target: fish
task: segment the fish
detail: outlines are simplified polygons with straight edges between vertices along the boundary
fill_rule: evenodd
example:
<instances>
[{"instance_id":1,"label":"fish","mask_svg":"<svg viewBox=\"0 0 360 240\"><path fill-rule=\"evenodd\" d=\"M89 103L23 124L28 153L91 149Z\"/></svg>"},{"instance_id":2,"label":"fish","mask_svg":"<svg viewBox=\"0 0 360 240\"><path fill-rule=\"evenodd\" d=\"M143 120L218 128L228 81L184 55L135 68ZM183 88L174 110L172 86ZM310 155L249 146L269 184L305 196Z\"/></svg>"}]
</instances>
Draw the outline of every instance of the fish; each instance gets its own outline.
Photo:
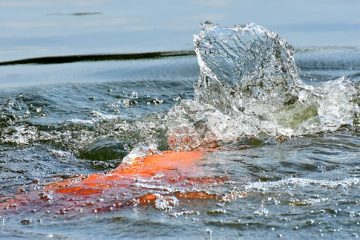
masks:
<instances>
[{"instance_id":1,"label":"fish","mask_svg":"<svg viewBox=\"0 0 360 240\"><path fill-rule=\"evenodd\" d=\"M116 168L108 172L90 174L86 176L82 175L40 186L34 190L21 192L12 197L0 200L0 214L12 214L30 212L40 212L48 214L57 214L75 216L80 213L94 213L118 210L131 206L151 206L161 209L167 209L175 206L182 200L198 200L221 201L222 196L208 191L214 185L224 184L229 179L225 176L213 176L199 164L214 150L208 149L199 149L190 151L182 151L168 150L160 152L149 152L147 155L133 158L130 163L122 163Z\"/></svg>"}]
</instances>

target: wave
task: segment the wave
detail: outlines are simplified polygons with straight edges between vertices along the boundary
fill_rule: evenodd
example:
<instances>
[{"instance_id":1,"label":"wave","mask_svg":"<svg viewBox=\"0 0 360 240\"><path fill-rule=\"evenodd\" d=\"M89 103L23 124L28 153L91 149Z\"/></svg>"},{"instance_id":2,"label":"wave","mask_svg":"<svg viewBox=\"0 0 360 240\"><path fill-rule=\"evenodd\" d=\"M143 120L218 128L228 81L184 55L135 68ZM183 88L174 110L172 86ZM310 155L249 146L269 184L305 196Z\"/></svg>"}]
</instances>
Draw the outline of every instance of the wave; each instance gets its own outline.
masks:
<instances>
[{"instance_id":1,"label":"wave","mask_svg":"<svg viewBox=\"0 0 360 240\"><path fill-rule=\"evenodd\" d=\"M181 50L179 51L170 51L154 52L134 53L112 54L102 54L80 55L54 56L39 57L33 58L22 59L11 61L0 62L0 66L14 65L27 64L57 64L79 62L83 62L106 61L123 61L128 60L151 59L172 57L189 56L196 54L191 50Z\"/></svg>"},{"instance_id":2,"label":"wave","mask_svg":"<svg viewBox=\"0 0 360 240\"><path fill-rule=\"evenodd\" d=\"M108 61L122 61L131 60L152 59L174 57L196 56L196 51L187 49L185 50L163 51L151 52L129 53L107 54L96 54L74 55L52 56L35 57L31 58L20 59L0 62L0 66L18 65L27 64L60 64L64 63L85 62ZM347 56L352 53L360 53L360 49L356 47L348 46L323 46L321 47L316 47L296 48L295 52L301 55L308 54L323 52L327 54L332 53L342 53L346 52ZM356 61L359 55L356 54L356 56L350 59ZM301 65L303 64L301 61Z\"/></svg>"},{"instance_id":3,"label":"wave","mask_svg":"<svg viewBox=\"0 0 360 240\"><path fill-rule=\"evenodd\" d=\"M344 188L348 189L350 187L355 187L359 184L360 180L359 178L347 178L339 180L328 180L300 178L286 178L278 181L268 182L252 182L245 186L245 188L248 192L250 190L267 191L282 188L280 187L287 186L302 187L315 186L321 188L335 189L336 188Z\"/></svg>"},{"instance_id":4,"label":"wave","mask_svg":"<svg viewBox=\"0 0 360 240\"><path fill-rule=\"evenodd\" d=\"M359 86L345 77L315 85L307 85L300 78L294 56L295 49L277 34L255 24L227 27L207 23L202 25L200 33L194 37L195 51L200 69L200 75L194 87L195 93L193 100L180 98L175 101L176 91L165 98L167 106L164 110L168 110L172 104L176 103L167 114L162 111L135 119L126 118L113 109L118 110L119 101L134 100L137 104L133 105L145 113L149 103L148 96L132 98L121 92L129 85L119 85L117 91L112 93L107 85L101 86L102 92L86 92L83 99L88 99L87 94L93 94L111 102L88 106L83 115L79 117L79 106L96 102L92 100L82 102L70 107L67 102L58 110L65 115L60 119L55 113L53 122L40 121L43 117L54 113L54 102L68 101L70 95L65 98L56 98L51 102L47 98L41 99L40 104L32 98L27 99L21 94L4 102L0 109L0 143L21 145L39 142L62 147L81 157L82 153L98 156L98 152L111 150L109 156L118 156L117 152L110 149L124 142L129 151L139 142L147 142L157 144L163 149L192 149L200 147L214 147L227 144L249 142L257 143L276 140L281 141L291 137L315 134L328 131L335 131L345 126L358 128L359 124ZM93 55L85 57L69 56L64 58L23 60L0 64L20 64L61 63L61 61L96 61L116 59L122 60L193 55L193 51L156 52L155 53L108 55ZM179 85L184 86L190 83L183 81L176 85L166 85L170 90ZM107 117L97 114L105 104ZM133 91L138 91L150 81L146 81ZM103 98L104 94L116 97L114 104L112 98ZM154 88L164 83L155 82ZM130 82L132 87L140 82ZM99 144L104 143L104 148L99 148ZM160 91L156 96L164 97ZM124 107L123 114L128 113Z\"/></svg>"}]
</instances>

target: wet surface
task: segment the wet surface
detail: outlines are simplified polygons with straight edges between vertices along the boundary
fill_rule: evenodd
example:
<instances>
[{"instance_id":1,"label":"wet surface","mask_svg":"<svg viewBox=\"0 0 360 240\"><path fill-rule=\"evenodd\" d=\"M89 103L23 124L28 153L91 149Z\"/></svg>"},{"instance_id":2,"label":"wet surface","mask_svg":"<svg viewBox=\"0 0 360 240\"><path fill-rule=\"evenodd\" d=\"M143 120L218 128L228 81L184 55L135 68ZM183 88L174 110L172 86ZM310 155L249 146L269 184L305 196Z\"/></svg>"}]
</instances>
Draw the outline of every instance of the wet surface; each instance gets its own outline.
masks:
<instances>
[{"instance_id":1,"label":"wet surface","mask_svg":"<svg viewBox=\"0 0 360 240\"><path fill-rule=\"evenodd\" d=\"M0 39L1 62L26 59L25 61L0 66L0 197L2 204L15 196L28 195L41 200L41 204L27 205L25 210L16 205L0 211L0 238L13 239L46 238L73 239L95 238L123 239L146 238L171 239L179 238L210 239L268 238L303 239L323 237L328 239L357 238L359 234L360 216L359 188L360 180L359 153L359 137L355 127L344 126L336 131L276 140L248 138L220 146L216 151L207 152L202 159L191 164L197 171L182 171L180 175L189 177L174 184L165 181L164 175L138 176L132 179L131 187L115 187L109 192L91 196L82 213L76 211L77 205L70 195L74 189L68 188L69 195L55 197L56 207L41 205L52 197L41 193L53 183L79 179L80 187L84 176L107 176L139 142L157 144L160 150L169 149L164 118L168 111L183 99L194 99L194 85L199 75L199 68L192 50L175 51L181 49L193 49L192 34L199 31L199 23L209 19L224 24L256 22L278 32L295 46L295 58L301 80L312 86L345 76L353 83L359 81L360 55L358 45L357 2L348 3L342 1L294 2L280 1L272 4L255 2L248 3L228 1L186 1L164 9L165 2L159 0L158 7L134 7L132 2L114 3L103 5L101 1L78 1L65 5L59 3L4 1L0 3L0 28L3 33ZM109 208L120 200L124 206ZM106 204L106 211L93 211ZM86 205L87 198L83 196L78 201ZM177 173L177 167L172 168L169 175ZM268 9L277 10L279 15ZM128 190L127 196L120 195Z\"/></svg>"},{"instance_id":2,"label":"wet surface","mask_svg":"<svg viewBox=\"0 0 360 240\"><path fill-rule=\"evenodd\" d=\"M322 134L310 137L301 137L282 142L245 142L224 147L219 151L208 154L198 165L210 176L226 176L230 181L216 186L199 188L204 191L217 194L222 197L231 196L229 201L196 199L180 200L178 204L166 210L161 210L151 205L130 206L108 212L84 214L74 218L72 214L47 214L41 211L25 211L12 216L2 215L2 237L18 237L22 238L37 237L81 238L90 231L95 238L102 236L132 238L139 237L176 238L176 233L186 237L215 238L268 237L303 238L324 236L329 238L354 237L358 235L359 214L358 191L359 185L358 156L359 138L352 131L344 129L340 132ZM72 75L78 71L80 78L86 76L97 78L101 75L106 82L91 83L87 82L30 87L3 91L1 146L1 195L9 198L23 189L31 192L48 183L84 174L108 171L118 165L119 160L94 159L99 153L99 144L112 153L121 150L125 145L131 149L138 141L162 138L161 117L179 99L192 97L192 83L197 77L196 61L192 56L159 60L124 62L104 62L101 73L92 70L93 63L76 63L60 66L68 68L67 74ZM308 77L311 84L323 81L325 77L312 69L322 65L329 65L328 60L314 50L308 63L301 51L296 54L301 66L307 65L306 71L301 71L299 75ZM322 70L334 78L338 75L352 73L354 69L342 68L340 64L330 71ZM141 189L142 193L152 193L154 189L150 185L148 190ZM86 149L90 155L89 159L83 153ZM123 67L133 66L136 72Z\"/></svg>"}]
</instances>

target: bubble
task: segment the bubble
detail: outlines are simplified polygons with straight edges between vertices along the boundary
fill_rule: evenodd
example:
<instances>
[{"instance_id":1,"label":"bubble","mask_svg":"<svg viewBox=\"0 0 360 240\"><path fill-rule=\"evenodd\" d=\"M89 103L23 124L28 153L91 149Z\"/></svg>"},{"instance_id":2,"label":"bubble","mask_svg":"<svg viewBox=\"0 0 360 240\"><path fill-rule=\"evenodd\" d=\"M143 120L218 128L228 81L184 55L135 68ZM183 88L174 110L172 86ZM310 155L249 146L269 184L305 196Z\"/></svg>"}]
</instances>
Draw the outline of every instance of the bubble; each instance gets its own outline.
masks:
<instances>
[{"instance_id":1,"label":"bubble","mask_svg":"<svg viewBox=\"0 0 360 240\"><path fill-rule=\"evenodd\" d=\"M28 225L32 223L32 220L27 218L25 219L23 219L19 222L24 225Z\"/></svg>"}]
</instances>

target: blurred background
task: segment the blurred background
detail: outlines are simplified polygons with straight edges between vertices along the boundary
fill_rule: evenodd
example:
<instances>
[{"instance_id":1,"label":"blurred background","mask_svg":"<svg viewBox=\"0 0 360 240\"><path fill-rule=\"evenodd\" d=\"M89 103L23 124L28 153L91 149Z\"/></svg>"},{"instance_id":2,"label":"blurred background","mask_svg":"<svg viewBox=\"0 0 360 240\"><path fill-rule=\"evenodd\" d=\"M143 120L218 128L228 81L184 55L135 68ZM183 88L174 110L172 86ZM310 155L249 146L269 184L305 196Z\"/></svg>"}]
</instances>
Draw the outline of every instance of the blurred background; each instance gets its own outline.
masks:
<instances>
[{"instance_id":1,"label":"blurred background","mask_svg":"<svg viewBox=\"0 0 360 240\"><path fill-rule=\"evenodd\" d=\"M0 0L0 61L5 61L36 57L80 54L133 53L140 52L193 49L192 35L199 32L199 24L207 20L224 25L242 24L252 22L262 25L280 34L296 47L323 46L358 46L360 37L360 1L352 0L276 0L272 1L262 0L240 1L232 0L183 0L179 1L157 0L60 0L56 1L44 0Z\"/></svg>"}]
</instances>

